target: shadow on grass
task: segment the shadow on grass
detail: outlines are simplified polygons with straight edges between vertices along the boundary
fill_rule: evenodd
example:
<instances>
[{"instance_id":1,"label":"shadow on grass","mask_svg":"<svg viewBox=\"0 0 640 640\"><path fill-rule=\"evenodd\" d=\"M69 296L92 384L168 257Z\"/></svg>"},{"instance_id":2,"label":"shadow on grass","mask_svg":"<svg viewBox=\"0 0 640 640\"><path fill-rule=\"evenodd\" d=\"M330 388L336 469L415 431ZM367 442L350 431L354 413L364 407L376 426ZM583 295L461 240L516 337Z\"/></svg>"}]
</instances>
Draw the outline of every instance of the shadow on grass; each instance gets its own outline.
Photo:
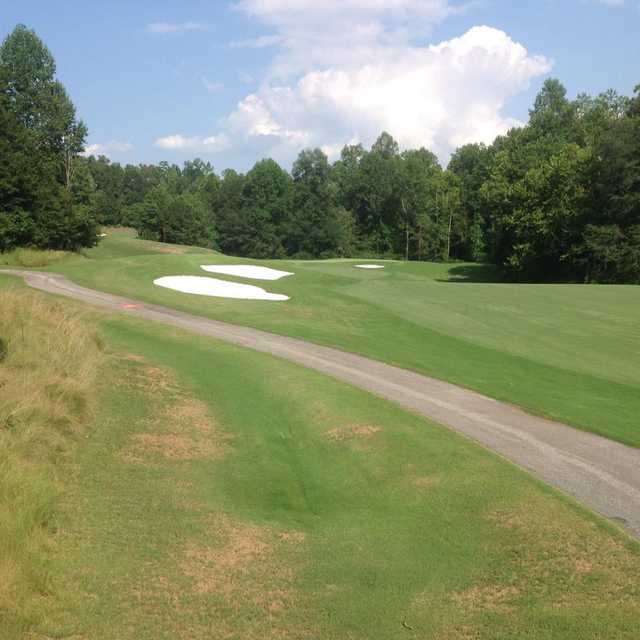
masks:
<instances>
[{"instance_id":1,"label":"shadow on grass","mask_svg":"<svg viewBox=\"0 0 640 640\"><path fill-rule=\"evenodd\" d=\"M475 283L498 283L503 281L500 271L495 265L478 263L479 264L466 264L455 265L451 266L448 271L449 278L438 278L437 281L442 282Z\"/></svg>"}]
</instances>

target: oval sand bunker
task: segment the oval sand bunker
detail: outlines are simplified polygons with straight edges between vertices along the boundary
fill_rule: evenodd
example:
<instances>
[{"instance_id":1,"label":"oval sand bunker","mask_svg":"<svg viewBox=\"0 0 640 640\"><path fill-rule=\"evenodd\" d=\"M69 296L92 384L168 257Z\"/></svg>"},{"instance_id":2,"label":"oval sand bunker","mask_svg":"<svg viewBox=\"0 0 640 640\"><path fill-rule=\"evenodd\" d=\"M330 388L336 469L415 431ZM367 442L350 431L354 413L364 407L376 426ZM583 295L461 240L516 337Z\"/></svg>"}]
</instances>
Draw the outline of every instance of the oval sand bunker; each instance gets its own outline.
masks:
<instances>
[{"instance_id":1,"label":"oval sand bunker","mask_svg":"<svg viewBox=\"0 0 640 640\"><path fill-rule=\"evenodd\" d=\"M358 264L360 265L355 265L356 268L367 269L384 269L384 265L366 264Z\"/></svg>"},{"instance_id":2,"label":"oval sand bunker","mask_svg":"<svg viewBox=\"0 0 640 640\"><path fill-rule=\"evenodd\" d=\"M154 280L155 285L186 293L215 297L220 297L236 299L282 301L290 299L286 295L270 293L261 288L256 286L225 281L213 278L196 276L167 276Z\"/></svg>"},{"instance_id":3,"label":"oval sand bunker","mask_svg":"<svg viewBox=\"0 0 640 640\"><path fill-rule=\"evenodd\" d=\"M261 280L277 280L286 276L293 275L293 273L270 268L262 266L248 265L201 265L202 269L208 272L223 274Z\"/></svg>"}]
</instances>

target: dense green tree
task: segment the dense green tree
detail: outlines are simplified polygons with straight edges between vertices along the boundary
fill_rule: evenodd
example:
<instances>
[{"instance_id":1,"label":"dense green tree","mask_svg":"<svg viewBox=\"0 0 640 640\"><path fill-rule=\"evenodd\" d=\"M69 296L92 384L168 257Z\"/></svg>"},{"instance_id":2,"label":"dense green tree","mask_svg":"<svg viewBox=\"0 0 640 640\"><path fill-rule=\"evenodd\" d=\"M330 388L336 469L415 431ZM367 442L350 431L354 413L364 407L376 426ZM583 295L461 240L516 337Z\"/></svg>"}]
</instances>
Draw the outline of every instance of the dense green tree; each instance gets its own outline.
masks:
<instances>
[{"instance_id":1,"label":"dense green tree","mask_svg":"<svg viewBox=\"0 0 640 640\"><path fill-rule=\"evenodd\" d=\"M359 164L357 189L354 210L361 235L368 239L370 249L377 255L399 253L404 247L404 231L402 207L400 199L402 188L401 181L400 158L397 144L387 132L381 134L372 147L371 151L363 156Z\"/></svg>"},{"instance_id":2,"label":"dense green tree","mask_svg":"<svg viewBox=\"0 0 640 640\"><path fill-rule=\"evenodd\" d=\"M6 94L0 90L0 252L30 243L33 236L34 219L32 213L56 193L56 182L46 166L41 167L33 137L28 130L8 108ZM0 74L0 89L2 89L2 78Z\"/></svg>"},{"instance_id":3,"label":"dense green tree","mask_svg":"<svg viewBox=\"0 0 640 640\"><path fill-rule=\"evenodd\" d=\"M292 189L291 178L274 160L267 159L259 162L248 172L244 180L242 198L242 213L238 230L244 246L242 253L254 257L281 257L284 253L281 236L286 232L290 214Z\"/></svg>"},{"instance_id":4,"label":"dense green tree","mask_svg":"<svg viewBox=\"0 0 640 640\"><path fill-rule=\"evenodd\" d=\"M336 254L340 245L342 228L340 220L339 211L330 180L330 168L327 157L320 149L302 151L294 163L292 170L293 190L291 215L285 227L284 246L289 254L301 257L329 257Z\"/></svg>"},{"instance_id":5,"label":"dense green tree","mask_svg":"<svg viewBox=\"0 0 640 640\"><path fill-rule=\"evenodd\" d=\"M332 178L335 183L340 203L347 211L355 211L357 207L360 186L359 179L360 163L366 152L360 143L355 145L347 145L342 149L340 159L334 163L332 170Z\"/></svg>"},{"instance_id":6,"label":"dense green tree","mask_svg":"<svg viewBox=\"0 0 640 640\"><path fill-rule=\"evenodd\" d=\"M426 249L427 239L430 235L430 222L435 212L437 185L442 170L435 155L425 149L405 151L400 158L396 158L396 174L397 182L394 187L399 205L398 213L401 221L404 245L396 243L396 247L401 249L406 260L413 256L422 259L430 252Z\"/></svg>"},{"instance_id":7,"label":"dense green tree","mask_svg":"<svg viewBox=\"0 0 640 640\"><path fill-rule=\"evenodd\" d=\"M461 233L453 250L455 257L468 260L478 260L483 258L485 254L484 230L485 226L485 212L480 190L483 184L488 180L492 161L492 155L489 149L483 144L467 144L457 149L450 159L448 170L458 178L461 224L464 228L464 233Z\"/></svg>"},{"instance_id":8,"label":"dense green tree","mask_svg":"<svg viewBox=\"0 0 640 640\"><path fill-rule=\"evenodd\" d=\"M47 48L32 30L27 29L24 25L18 25L6 38L0 47L0 67L2 67L5 85L4 92L7 97L7 107L13 112L20 123L35 134L40 144L47 144L51 127L50 120L53 116L54 106L51 100L56 68L53 57Z\"/></svg>"},{"instance_id":9,"label":"dense green tree","mask_svg":"<svg viewBox=\"0 0 640 640\"><path fill-rule=\"evenodd\" d=\"M244 180L244 176L230 169L223 172L219 187L215 210L216 222L218 233L218 242L222 251L231 255L242 255L242 216Z\"/></svg>"},{"instance_id":10,"label":"dense green tree","mask_svg":"<svg viewBox=\"0 0 640 640\"><path fill-rule=\"evenodd\" d=\"M122 225L122 209L125 204L124 171L120 164L111 162L106 156L102 155L98 157L91 156L85 160L96 186L95 208L97 220L103 225Z\"/></svg>"},{"instance_id":11,"label":"dense green tree","mask_svg":"<svg viewBox=\"0 0 640 640\"><path fill-rule=\"evenodd\" d=\"M0 65L3 69L6 84L5 91L8 98L8 108L13 111L20 122L28 129L33 132L40 151L57 157L64 184L70 190L74 159L83 149L87 133L86 125L81 121L77 121L75 108L61 83L55 79L55 63L50 52L34 32L19 24L4 41L0 49Z\"/></svg>"},{"instance_id":12,"label":"dense green tree","mask_svg":"<svg viewBox=\"0 0 640 640\"><path fill-rule=\"evenodd\" d=\"M95 244L97 240L97 229L91 208L78 202L72 193L73 174L78 154L83 148L86 129L83 123L76 120L75 109L61 84L55 80L55 64L50 53L34 32L20 25L4 41L0 49L0 115L2 131L1 144L2 183L0 187L0 250L7 250L16 246L31 245L45 248L74 249Z\"/></svg>"},{"instance_id":13,"label":"dense green tree","mask_svg":"<svg viewBox=\"0 0 640 640\"><path fill-rule=\"evenodd\" d=\"M558 79L547 79L544 83L542 88L536 97L533 107L530 111L530 119L529 126L535 136L545 135L554 139L569 140L571 135L574 131L574 125L576 114L576 106L567 99L565 88Z\"/></svg>"}]
</instances>

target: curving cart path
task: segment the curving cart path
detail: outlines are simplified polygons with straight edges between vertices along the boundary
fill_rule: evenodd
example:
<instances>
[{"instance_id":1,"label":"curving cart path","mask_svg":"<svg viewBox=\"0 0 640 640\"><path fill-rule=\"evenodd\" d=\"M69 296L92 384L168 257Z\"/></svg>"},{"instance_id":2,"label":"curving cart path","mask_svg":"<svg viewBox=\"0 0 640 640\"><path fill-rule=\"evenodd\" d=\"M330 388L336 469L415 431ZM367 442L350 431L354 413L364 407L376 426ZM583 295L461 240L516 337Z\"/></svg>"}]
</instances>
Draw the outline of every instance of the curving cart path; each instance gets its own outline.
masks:
<instances>
[{"instance_id":1,"label":"curving cart path","mask_svg":"<svg viewBox=\"0 0 640 640\"><path fill-rule=\"evenodd\" d=\"M3 268L0 273L23 277L31 287L172 326L277 356L323 373L375 394L465 435L523 468L624 528L636 538L640 538L640 450L555 422L531 415L516 407L448 383L351 353L246 327L229 324L81 287L56 274Z\"/></svg>"}]
</instances>

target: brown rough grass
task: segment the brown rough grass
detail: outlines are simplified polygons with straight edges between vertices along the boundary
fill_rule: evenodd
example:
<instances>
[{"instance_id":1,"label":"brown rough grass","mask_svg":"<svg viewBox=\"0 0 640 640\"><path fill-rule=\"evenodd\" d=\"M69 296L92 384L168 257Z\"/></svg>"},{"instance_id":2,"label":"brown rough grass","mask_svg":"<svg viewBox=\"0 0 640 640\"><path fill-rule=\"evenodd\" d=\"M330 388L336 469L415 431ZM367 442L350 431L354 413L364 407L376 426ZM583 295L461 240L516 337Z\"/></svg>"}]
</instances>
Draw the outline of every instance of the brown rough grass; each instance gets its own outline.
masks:
<instances>
[{"instance_id":1,"label":"brown rough grass","mask_svg":"<svg viewBox=\"0 0 640 640\"><path fill-rule=\"evenodd\" d=\"M381 431L381 428L373 425L351 425L343 427L338 427L327 431L323 434L326 439L333 442L342 442L362 438L369 438Z\"/></svg>"},{"instance_id":2,"label":"brown rough grass","mask_svg":"<svg viewBox=\"0 0 640 640\"><path fill-rule=\"evenodd\" d=\"M184 395L178 395L171 400L168 406L162 404L161 390L173 387L173 381L170 373L163 369L146 366L141 369L142 375L132 376L133 384L146 384L149 394L156 395L155 401L160 404L153 413L148 423L149 431L136 433L131 436L131 441L121 453L121 457L128 462L140 464L152 464L158 457L170 460L216 459L226 454L229 449L230 436L217 428L206 404Z\"/></svg>"},{"instance_id":3,"label":"brown rough grass","mask_svg":"<svg viewBox=\"0 0 640 640\"><path fill-rule=\"evenodd\" d=\"M8 344L8 356L0 365L0 637L12 637L27 629L38 614L38 600L49 591L49 580L43 560L55 524L57 499L63 487L68 460L78 437L90 419L95 400L95 381L103 357L99 340L91 324L74 308L34 292L17 289L0 289L0 335Z\"/></svg>"},{"instance_id":4,"label":"brown rough grass","mask_svg":"<svg viewBox=\"0 0 640 640\"><path fill-rule=\"evenodd\" d=\"M27 248L20 248L4 253L0 253L0 265L33 268L43 267L60 261L71 254L68 252L62 251L46 250Z\"/></svg>"},{"instance_id":5,"label":"brown rough grass","mask_svg":"<svg viewBox=\"0 0 640 640\"><path fill-rule=\"evenodd\" d=\"M542 504L542 498L533 494L524 506L492 511L488 517L504 529L508 543L513 549L514 564L527 569L518 573L526 578L527 585L514 584L519 590L538 591L555 590L553 601L555 607L572 607L581 601L590 606L602 605L603 594L607 594L606 602L637 609L640 620L640 558L617 537L605 534L591 521L585 518L575 518L569 508L561 502ZM540 519L539 513L546 513L546 518Z\"/></svg>"},{"instance_id":6,"label":"brown rough grass","mask_svg":"<svg viewBox=\"0 0 640 640\"><path fill-rule=\"evenodd\" d=\"M222 602L224 609L240 613L246 611L253 623L244 630L242 637L271 639L309 637L311 632L287 622L286 614L300 605L300 597L295 587L296 567L292 562L282 562L282 553L290 558L289 547L303 543L305 538L303 532L287 531L278 533L268 527L234 520L223 513L211 517L209 528L211 543L206 546L189 540L181 550L183 572L191 580L192 590L196 595L212 596Z\"/></svg>"},{"instance_id":7,"label":"brown rough grass","mask_svg":"<svg viewBox=\"0 0 640 640\"><path fill-rule=\"evenodd\" d=\"M499 552L508 562L495 571L491 567L470 586L449 595L450 604L455 612L442 631L441 638L484 638L482 616L491 613L504 616L511 621L513 637L518 637L521 621L517 614L522 597L540 608L559 613L563 610L570 612L582 610L593 615L606 615L606 610L621 609L640 619L640 558L621 538L607 534L588 518L580 518L562 501L550 501L539 492L531 492L515 507L494 509L486 516L496 527L495 535L486 550L490 555ZM418 598L415 606L429 606Z\"/></svg>"},{"instance_id":8,"label":"brown rough grass","mask_svg":"<svg viewBox=\"0 0 640 640\"><path fill-rule=\"evenodd\" d=\"M224 513L205 515L206 536L183 541L177 545L172 563L179 567L179 575L169 578L164 574L145 579L132 595L141 607L152 615L160 609L166 620L166 629L172 629L172 637L195 639L203 638L257 640L299 640L318 637L315 629L292 620L300 607L304 607L303 599L295 584L297 572L301 564L297 549L304 553L304 533L296 531L278 532L268 526L238 520Z\"/></svg>"}]
</instances>

